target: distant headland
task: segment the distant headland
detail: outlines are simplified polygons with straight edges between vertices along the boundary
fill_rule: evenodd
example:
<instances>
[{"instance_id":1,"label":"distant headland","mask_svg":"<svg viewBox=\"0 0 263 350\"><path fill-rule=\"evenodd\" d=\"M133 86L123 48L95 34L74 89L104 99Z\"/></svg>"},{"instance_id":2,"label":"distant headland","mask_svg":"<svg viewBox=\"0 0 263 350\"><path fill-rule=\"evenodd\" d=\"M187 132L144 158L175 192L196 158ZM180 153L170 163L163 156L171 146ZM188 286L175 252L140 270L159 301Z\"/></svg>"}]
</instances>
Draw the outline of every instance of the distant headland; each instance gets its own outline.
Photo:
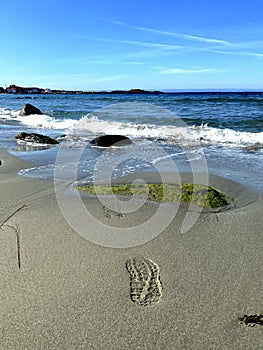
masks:
<instances>
[{"instance_id":1,"label":"distant headland","mask_svg":"<svg viewBox=\"0 0 263 350\"><path fill-rule=\"evenodd\" d=\"M98 91L80 90L62 90L46 88L32 87L23 87L15 85L11 85L7 87L0 87L0 94L48 94L73 94L77 95L82 94L149 94L153 95L166 94L203 94L239 94L250 94L257 93L261 95L263 93L263 89L163 89L162 91L156 90L147 90L136 88L128 90L111 90L113 91L105 90Z\"/></svg>"},{"instance_id":2,"label":"distant headland","mask_svg":"<svg viewBox=\"0 0 263 350\"><path fill-rule=\"evenodd\" d=\"M46 89L37 87L23 87L14 85L10 85L10 86L4 88L0 86L0 93L17 94L128 94L161 94L164 92L158 91L148 91L141 89L122 90L104 91L88 91L66 90L54 90L47 88Z\"/></svg>"}]
</instances>

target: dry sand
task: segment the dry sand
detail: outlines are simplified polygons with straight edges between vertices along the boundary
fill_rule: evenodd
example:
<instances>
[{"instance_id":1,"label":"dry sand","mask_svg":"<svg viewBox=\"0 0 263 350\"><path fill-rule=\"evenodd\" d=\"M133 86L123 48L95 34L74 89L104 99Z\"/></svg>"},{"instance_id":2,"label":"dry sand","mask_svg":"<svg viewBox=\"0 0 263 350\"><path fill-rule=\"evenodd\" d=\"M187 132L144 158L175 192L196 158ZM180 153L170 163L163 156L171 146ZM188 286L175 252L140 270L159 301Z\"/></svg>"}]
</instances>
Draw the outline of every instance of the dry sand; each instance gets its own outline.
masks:
<instances>
[{"instance_id":1,"label":"dry sand","mask_svg":"<svg viewBox=\"0 0 263 350\"><path fill-rule=\"evenodd\" d=\"M215 177L211 178L211 185L225 191L236 201L235 208L217 213L202 213L192 228L186 233L181 232L182 221L185 216L185 208L180 209L172 222L154 239L142 245L121 249L99 246L83 238L71 228L63 216L58 205L53 182L23 178L16 175L17 171L29 165L0 150L0 159L4 160L0 168L0 190L1 195L0 218L1 222L24 204L29 207L16 213L2 228L0 235L0 348L4 350L13 349L167 349L261 349L263 342L263 326L251 327L240 323L239 318L245 314L263 314L262 262L263 242L263 204L262 195L253 193L230 181ZM154 205L148 204L136 214L125 217L106 211L98 200L84 196L83 203L97 215L97 219L110 226L134 225L154 210ZM141 268L142 278L153 284L152 293L156 296L155 284L162 280L158 285L160 301L144 306L136 302L136 296L131 301L130 288L130 278L135 268ZM14 227L19 232L20 240L21 269L18 268L17 245ZM72 213L78 210L72 201ZM127 260L130 274L126 268ZM137 288L133 282L132 289Z\"/></svg>"}]
</instances>

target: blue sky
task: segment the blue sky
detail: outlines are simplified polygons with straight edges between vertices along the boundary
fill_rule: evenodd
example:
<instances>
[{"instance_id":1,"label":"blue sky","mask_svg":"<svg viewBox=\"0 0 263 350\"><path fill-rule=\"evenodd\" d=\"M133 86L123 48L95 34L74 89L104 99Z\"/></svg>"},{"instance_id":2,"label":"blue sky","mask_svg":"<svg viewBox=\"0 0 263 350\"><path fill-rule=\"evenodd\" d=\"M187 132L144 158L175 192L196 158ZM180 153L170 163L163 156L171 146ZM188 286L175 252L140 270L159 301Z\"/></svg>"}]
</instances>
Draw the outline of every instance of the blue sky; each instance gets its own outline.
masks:
<instances>
[{"instance_id":1,"label":"blue sky","mask_svg":"<svg viewBox=\"0 0 263 350\"><path fill-rule=\"evenodd\" d=\"M204 0L138 0L74 0L46 0L42 1L30 0L1 1L0 8L1 38L0 71L0 86L14 84L24 86L36 86L55 89L100 90L127 89L135 88L152 89L263 89L263 0L222 0L218 1Z\"/></svg>"}]
</instances>

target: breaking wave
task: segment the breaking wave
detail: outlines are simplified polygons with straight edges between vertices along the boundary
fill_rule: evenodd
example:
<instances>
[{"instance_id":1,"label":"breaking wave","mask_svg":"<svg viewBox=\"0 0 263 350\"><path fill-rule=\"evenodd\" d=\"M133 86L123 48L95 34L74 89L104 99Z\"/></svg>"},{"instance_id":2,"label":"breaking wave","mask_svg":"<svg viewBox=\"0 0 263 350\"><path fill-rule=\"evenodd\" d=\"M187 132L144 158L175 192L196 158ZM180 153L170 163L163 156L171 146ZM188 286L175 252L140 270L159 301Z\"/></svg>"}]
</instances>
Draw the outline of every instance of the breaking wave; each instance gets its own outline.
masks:
<instances>
[{"instance_id":1,"label":"breaking wave","mask_svg":"<svg viewBox=\"0 0 263 350\"><path fill-rule=\"evenodd\" d=\"M58 118L47 115L38 115L20 116L18 111L14 111L2 108L0 111L0 121L5 124L15 124L26 127L61 130L70 137L74 135L74 137L79 136L85 136L89 139L99 134L118 134L130 137L136 139L148 139L161 141L171 144L182 143L186 146L199 142L205 145L209 145L235 147L245 147L257 144L263 145L263 132L258 132L238 131L227 128L222 128L210 127L209 124L193 125L188 125L184 122L176 123L179 119L175 117L174 125L159 125L152 123L136 123L111 120L100 118L94 114L90 113L77 120L69 118Z\"/></svg>"}]
</instances>

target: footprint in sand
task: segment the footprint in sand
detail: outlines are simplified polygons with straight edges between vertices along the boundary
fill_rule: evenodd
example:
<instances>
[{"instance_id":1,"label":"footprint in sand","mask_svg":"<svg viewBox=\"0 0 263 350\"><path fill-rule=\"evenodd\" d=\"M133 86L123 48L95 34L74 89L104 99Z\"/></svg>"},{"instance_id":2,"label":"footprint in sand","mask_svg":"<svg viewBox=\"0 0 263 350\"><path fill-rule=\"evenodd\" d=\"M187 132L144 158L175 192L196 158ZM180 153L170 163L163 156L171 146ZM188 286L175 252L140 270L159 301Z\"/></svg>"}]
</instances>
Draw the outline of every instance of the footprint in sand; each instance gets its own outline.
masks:
<instances>
[{"instance_id":1,"label":"footprint in sand","mask_svg":"<svg viewBox=\"0 0 263 350\"><path fill-rule=\"evenodd\" d=\"M160 273L158 265L151 260L147 258L141 257L135 257L128 260L126 264L127 269L130 274L130 290L131 300L136 303L140 305L145 306L152 303L158 303L162 296L162 285L160 279Z\"/></svg>"},{"instance_id":2,"label":"footprint in sand","mask_svg":"<svg viewBox=\"0 0 263 350\"><path fill-rule=\"evenodd\" d=\"M112 210L104 205L103 208L103 210L107 219L109 219L109 220L113 218L120 218L124 217L124 214L120 212Z\"/></svg>"}]
</instances>

